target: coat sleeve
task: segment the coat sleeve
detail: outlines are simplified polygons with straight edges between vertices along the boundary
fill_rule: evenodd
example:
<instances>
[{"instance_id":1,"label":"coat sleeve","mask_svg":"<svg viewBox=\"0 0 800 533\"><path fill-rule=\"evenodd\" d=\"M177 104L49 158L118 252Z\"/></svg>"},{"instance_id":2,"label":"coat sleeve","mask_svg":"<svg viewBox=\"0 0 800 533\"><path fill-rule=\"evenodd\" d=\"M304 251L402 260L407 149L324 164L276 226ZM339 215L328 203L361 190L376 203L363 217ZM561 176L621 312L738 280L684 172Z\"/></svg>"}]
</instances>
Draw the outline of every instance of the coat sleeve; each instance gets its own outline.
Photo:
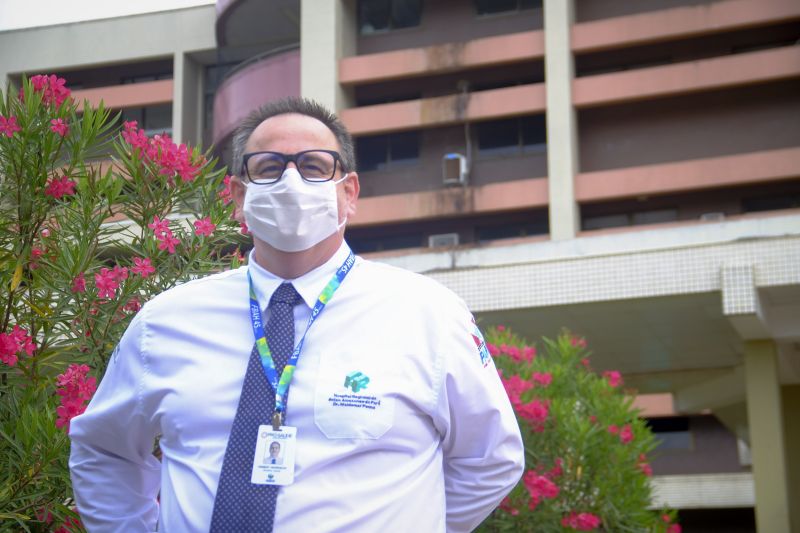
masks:
<instances>
[{"instance_id":1,"label":"coat sleeve","mask_svg":"<svg viewBox=\"0 0 800 533\"><path fill-rule=\"evenodd\" d=\"M517 420L482 336L472 316L460 300L458 311L440 327L439 366L440 383L436 407L437 411L435 422L442 436L446 499L447 532L467 532L473 530L487 517L518 482L524 469L524 449Z\"/></svg>"},{"instance_id":2,"label":"coat sleeve","mask_svg":"<svg viewBox=\"0 0 800 533\"><path fill-rule=\"evenodd\" d=\"M158 517L157 496L160 484L160 463L152 454L156 430L151 417L143 410L143 384L147 371L142 349L145 326L143 316L146 312L146 306L134 319L111 357L104 378L85 412L71 421L69 435L72 442L69 462L74 494L80 516L88 531L136 533L155 530Z\"/></svg>"}]
</instances>

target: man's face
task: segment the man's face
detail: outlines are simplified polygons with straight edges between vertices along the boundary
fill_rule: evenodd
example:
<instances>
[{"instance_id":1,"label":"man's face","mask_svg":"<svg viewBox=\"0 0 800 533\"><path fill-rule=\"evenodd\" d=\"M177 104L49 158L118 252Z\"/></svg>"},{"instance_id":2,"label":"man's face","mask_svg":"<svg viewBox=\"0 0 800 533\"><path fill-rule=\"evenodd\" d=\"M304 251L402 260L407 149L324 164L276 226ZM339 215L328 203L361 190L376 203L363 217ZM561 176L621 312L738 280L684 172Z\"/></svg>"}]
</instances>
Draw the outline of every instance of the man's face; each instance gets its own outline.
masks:
<instances>
[{"instance_id":1,"label":"man's face","mask_svg":"<svg viewBox=\"0 0 800 533\"><path fill-rule=\"evenodd\" d=\"M277 458L280 452L280 444L276 442L274 442L270 444L269 453L270 451L270 457L273 458Z\"/></svg>"},{"instance_id":2,"label":"man's face","mask_svg":"<svg viewBox=\"0 0 800 533\"><path fill-rule=\"evenodd\" d=\"M245 152L272 151L291 154L306 150L317 149L340 151L339 145L334 134L321 122L305 115L291 113L274 116L262 122L252 133L246 145ZM346 217L352 217L355 213L355 206L359 191L358 175L352 171L345 180L336 185L339 220L340 225ZM233 179L232 192L237 205L236 218L243 222L242 210L246 188L240 183ZM334 180L340 180L344 175L338 164ZM247 184L251 187L269 187L269 185ZM246 176L239 176L240 181L247 182ZM292 167L295 163L289 163Z\"/></svg>"}]
</instances>

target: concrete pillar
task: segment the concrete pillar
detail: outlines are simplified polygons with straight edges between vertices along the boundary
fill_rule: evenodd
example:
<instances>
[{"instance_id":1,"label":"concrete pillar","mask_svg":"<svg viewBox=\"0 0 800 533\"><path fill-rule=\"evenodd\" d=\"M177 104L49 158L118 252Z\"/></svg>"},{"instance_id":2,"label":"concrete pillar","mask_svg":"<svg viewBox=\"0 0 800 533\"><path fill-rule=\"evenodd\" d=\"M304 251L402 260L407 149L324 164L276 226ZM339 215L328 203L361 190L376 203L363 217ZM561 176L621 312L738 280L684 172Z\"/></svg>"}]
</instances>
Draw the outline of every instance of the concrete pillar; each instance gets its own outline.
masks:
<instances>
[{"instance_id":1,"label":"concrete pillar","mask_svg":"<svg viewBox=\"0 0 800 533\"><path fill-rule=\"evenodd\" d=\"M570 32L574 17L574 0L544 0L546 106L548 166L549 215L551 240L573 239L579 230L579 212L574 193L574 179L579 171L578 166L577 122L575 110L572 104L572 81L574 77L574 62L570 46Z\"/></svg>"},{"instance_id":2,"label":"concrete pillar","mask_svg":"<svg viewBox=\"0 0 800 533\"><path fill-rule=\"evenodd\" d=\"M179 51L174 54L173 77L173 138L176 143L189 143L197 146L202 140L203 100L203 90L204 78L203 67L189 56L186 52Z\"/></svg>"},{"instance_id":3,"label":"concrete pillar","mask_svg":"<svg viewBox=\"0 0 800 533\"><path fill-rule=\"evenodd\" d=\"M356 13L355 0L301 0L301 96L316 100L335 112L353 106L351 93L341 87L338 80L338 66L340 58L354 55L356 51Z\"/></svg>"},{"instance_id":4,"label":"concrete pillar","mask_svg":"<svg viewBox=\"0 0 800 533\"><path fill-rule=\"evenodd\" d=\"M788 501L794 503L790 509L791 532L800 533L800 495L800 384L782 386L785 450L789 451L786 456L788 479Z\"/></svg>"},{"instance_id":5,"label":"concrete pillar","mask_svg":"<svg viewBox=\"0 0 800 533\"><path fill-rule=\"evenodd\" d=\"M757 530L761 533L790 533L790 520L787 469L785 450L783 413L780 386L778 379L776 346L772 340L753 340L744 342L745 352L744 356L748 418L756 502L755 510Z\"/></svg>"}]
</instances>

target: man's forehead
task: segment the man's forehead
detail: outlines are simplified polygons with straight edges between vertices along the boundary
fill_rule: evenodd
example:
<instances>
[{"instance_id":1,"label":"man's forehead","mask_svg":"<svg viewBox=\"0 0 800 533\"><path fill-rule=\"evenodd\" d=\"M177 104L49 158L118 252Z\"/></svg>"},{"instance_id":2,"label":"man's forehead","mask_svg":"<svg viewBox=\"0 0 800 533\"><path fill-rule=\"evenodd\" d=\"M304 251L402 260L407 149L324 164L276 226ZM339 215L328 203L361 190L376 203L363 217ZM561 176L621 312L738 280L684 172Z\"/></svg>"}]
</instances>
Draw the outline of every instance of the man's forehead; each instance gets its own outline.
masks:
<instances>
[{"instance_id":1,"label":"man's forehead","mask_svg":"<svg viewBox=\"0 0 800 533\"><path fill-rule=\"evenodd\" d=\"M338 144L335 135L323 122L313 117L297 113L284 113L267 118L256 127L248 140L248 146L255 144L261 144L288 140L307 141L318 144L323 143L327 145L334 143Z\"/></svg>"}]
</instances>

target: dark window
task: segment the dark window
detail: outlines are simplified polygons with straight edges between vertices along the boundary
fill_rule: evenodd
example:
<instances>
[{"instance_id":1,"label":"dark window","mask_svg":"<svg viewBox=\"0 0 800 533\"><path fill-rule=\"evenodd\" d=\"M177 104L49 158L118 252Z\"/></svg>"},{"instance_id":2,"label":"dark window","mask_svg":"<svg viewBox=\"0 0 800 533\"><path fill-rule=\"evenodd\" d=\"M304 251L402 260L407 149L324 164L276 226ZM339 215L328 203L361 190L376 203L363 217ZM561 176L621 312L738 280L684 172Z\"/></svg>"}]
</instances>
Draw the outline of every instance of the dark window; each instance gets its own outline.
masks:
<instances>
[{"instance_id":1,"label":"dark window","mask_svg":"<svg viewBox=\"0 0 800 533\"><path fill-rule=\"evenodd\" d=\"M478 147L481 154L514 154L523 151L541 150L545 147L546 139L546 128L544 115L535 115L531 116L521 117L509 119L481 122L477 124Z\"/></svg>"},{"instance_id":2,"label":"dark window","mask_svg":"<svg viewBox=\"0 0 800 533\"><path fill-rule=\"evenodd\" d=\"M669 417L665 418L657 418L647 419L646 422L654 434L658 443L657 450L690 450L692 447L692 438L690 430L688 417Z\"/></svg>"},{"instance_id":3,"label":"dark window","mask_svg":"<svg viewBox=\"0 0 800 533\"><path fill-rule=\"evenodd\" d=\"M677 209L662 209L605 215L584 217L582 228L584 230L591 230L617 227L641 225L655 224L669 222L677 220Z\"/></svg>"},{"instance_id":4,"label":"dark window","mask_svg":"<svg viewBox=\"0 0 800 533\"><path fill-rule=\"evenodd\" d=\"M521 10L522 9L530 9L536 7L541 7L542 3L541 0L476 0L476 6L477 14L481 15L498 13Z\"/></svg>"},{"instance_id":5,"label":"dark window","mask_svg":"<svg viewBox=\"0 0 800 533\"><path fill-rule=\"evenodd\" d=\"M420 24L422 5L422 0L360 0L358 5L359 25L361 34L369 34L378 32L417 26Z\"/></svg>"},{"instance_id":6,"label":"dark window","mask_svg":"<svg viewBox=\"0 0 800 533\"><path fill-rule=\"evenodd\" d=\"M770 196L760 196L750 197L742 199L742 208L744 212L754 212L774 210L788 209L800 207L800 194L793 194L785 194Z\"/></svg>"},{"instance_id":7,"label":"dark window","mask_svg":"<svg viewBox=\"0 0 800 533\"><path fill-rule=\"evenodd\" d=\"M423 247L423 236L420 232L411 234L395 235L379 237L370 237L362 238L350 236L347 237L347 242L356 253L365 253L381 251Z\"/></svg>"},{"instance_id":8,"label":"dark window","mask_svg":"<svg viewBox=\"0 0 800 533\"><path fill-rule=\"evenodd\" d=\"M121 122L130 121L136 121L139 128L144 129L146 134L149 136L166 133L171 135L172 131L172 104L158 105L134 108L127 108L122 110Z\"/></svg>"},{"instance_id":9,"label":"dark window","mask_svg":"<svg viewBox=\"0 0 800 533\"><path fill-rule=\"evenodd\" d=\"M479 226L475 228L477 240L482 243L503 239L517 238L535 235L542 235L548 233L548 224L546 219L542 220L499 225Z\"/></svg>"},{"instance_id":10,"label":"dark window","mask_svg":"<svg viewBox=\"0 0 800 533\"><path fill-rule=\"evenodd\" d=\"M419 158L419 132L412 131L382 135L359 137L356 141L356 155L357 163L359 171L384 170L398 164L416 162Z\"/></svg>"}]
</instances>

